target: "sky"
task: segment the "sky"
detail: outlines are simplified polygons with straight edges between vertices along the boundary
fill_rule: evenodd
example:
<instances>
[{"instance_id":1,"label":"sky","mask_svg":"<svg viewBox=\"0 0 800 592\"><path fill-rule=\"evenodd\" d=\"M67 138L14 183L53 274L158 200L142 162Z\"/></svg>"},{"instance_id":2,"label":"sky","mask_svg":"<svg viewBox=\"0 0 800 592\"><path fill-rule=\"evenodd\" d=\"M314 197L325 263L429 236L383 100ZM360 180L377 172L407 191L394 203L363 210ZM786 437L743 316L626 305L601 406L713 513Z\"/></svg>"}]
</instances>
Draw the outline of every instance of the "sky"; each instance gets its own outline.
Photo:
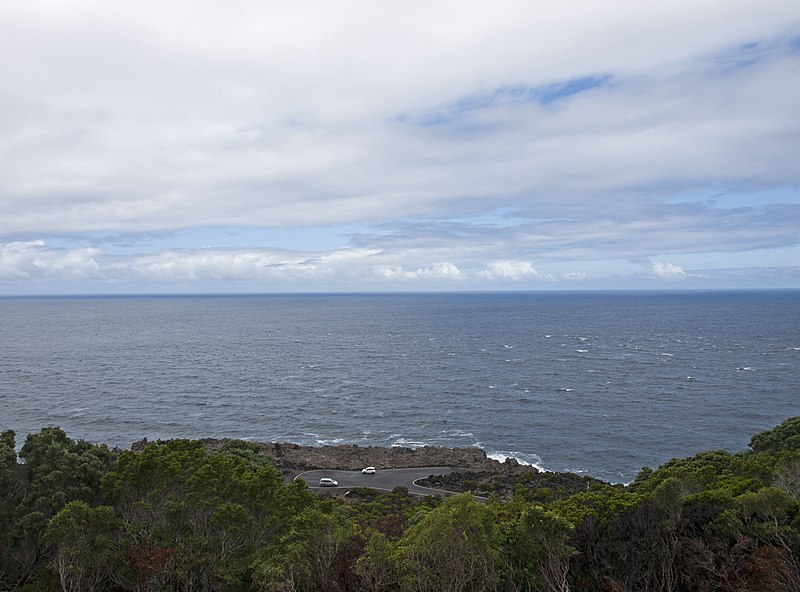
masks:
<instances>
[{"instance_id":1,"label":"sky","mask_svg":"<svg viewBox=\"0 0 800 592\"><path fill-rule=\"evenodd\" d=\"M520 290L800 288L800 3L796 0L546 1L405 0L401 2L225 0L27 0L0 3L0 295L42 294Z\"/></svg>"}]
</instances>

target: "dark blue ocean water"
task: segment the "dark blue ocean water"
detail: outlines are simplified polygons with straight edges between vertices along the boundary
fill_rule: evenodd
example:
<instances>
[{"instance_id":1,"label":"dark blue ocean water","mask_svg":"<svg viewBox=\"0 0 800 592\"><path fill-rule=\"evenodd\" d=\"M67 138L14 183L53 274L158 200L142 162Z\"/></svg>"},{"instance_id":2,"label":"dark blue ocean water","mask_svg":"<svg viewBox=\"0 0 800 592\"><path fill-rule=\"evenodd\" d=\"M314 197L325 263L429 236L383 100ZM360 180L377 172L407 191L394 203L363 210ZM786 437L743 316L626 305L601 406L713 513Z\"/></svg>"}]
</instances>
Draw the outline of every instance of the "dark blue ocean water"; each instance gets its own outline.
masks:
<instances>
[{"instance_id":1,"label":"dark blue ocean water","mask_svg":"<svg viewBox=\"0 0 800 592\"><path fill-rule=\"evenodd\" d=\"M16 429L20 443L26 433L57 424L74 437L126 447L139 438L228 437L315 444L480 446L495 457L512 456L547 469L580 471L614 482L629 482L640 468L709 449L745 450L751 435L800 412L800 292L340 295L47 298L0 299L0 429Z\"/></svg>"}]
</instances>

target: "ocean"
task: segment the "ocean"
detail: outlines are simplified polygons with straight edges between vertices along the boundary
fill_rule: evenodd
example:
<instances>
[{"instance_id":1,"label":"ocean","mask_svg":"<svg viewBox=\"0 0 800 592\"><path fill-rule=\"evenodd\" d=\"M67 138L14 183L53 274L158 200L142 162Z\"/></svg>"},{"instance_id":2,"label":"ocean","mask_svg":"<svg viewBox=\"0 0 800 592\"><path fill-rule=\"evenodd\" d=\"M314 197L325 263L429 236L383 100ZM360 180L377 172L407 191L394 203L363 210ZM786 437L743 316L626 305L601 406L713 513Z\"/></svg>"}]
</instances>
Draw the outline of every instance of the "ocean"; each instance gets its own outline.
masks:
<instances>
[{"instance_id":1,"label":"ocean","mask_svg":"<svg viewBox=\"0 0 800 592\"><path fill-rule=\"evenodd\" d=\"M800 291L754 291L734 292L494 293L0 298L0 429L15 429L20 445L27 433L55 424L73 437L125 447L142 438L235 438L317 445L346 443L383 446L478 446L499 460L510 456L547 470L580 472L613 482L630 482L641 468L710 449L745 450L752 435L800 412Z\"/></svg>"}]
</instances>

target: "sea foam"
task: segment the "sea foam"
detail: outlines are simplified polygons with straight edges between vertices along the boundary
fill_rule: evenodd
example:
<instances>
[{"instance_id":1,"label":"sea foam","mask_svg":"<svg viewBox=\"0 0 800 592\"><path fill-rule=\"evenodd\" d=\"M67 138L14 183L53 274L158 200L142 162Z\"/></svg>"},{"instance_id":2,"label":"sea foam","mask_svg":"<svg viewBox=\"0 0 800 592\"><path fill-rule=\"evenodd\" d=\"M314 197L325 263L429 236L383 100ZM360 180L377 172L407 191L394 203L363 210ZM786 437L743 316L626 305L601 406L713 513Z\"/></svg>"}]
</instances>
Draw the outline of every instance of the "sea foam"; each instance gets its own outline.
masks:
<instances>
[{"instance_id":1,"label":"sea foam","mask_svg":"<svg viewBox=\"0 0 800 592\"><path fill-rule=\"evenodd\" d=\"M537 470L544 472L550 472L542 466L542 459L538 455L531 453L508 452L504 452L499 452L487 453L487 457L491 459L496 460L502 463L509 459L513 459L522 465L534 466Z\"/></svg>"}]
</instances>

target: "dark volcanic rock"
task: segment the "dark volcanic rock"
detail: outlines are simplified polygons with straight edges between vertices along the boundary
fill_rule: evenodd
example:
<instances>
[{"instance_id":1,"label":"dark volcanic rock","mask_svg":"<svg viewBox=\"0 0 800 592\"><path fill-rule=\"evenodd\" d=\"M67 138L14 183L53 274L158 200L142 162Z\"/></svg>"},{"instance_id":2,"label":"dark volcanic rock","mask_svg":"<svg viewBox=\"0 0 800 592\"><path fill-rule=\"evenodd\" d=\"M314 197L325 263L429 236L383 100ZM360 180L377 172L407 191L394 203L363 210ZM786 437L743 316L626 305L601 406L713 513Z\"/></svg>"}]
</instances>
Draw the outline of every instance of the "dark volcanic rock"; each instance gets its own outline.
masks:
<instances>
[{"instance_id":1,"label":"dark volcanic rock","mask_svg":"<svg viewBox=\"0 0 800 592\"><path fill-rule=\"evenodd\" d=\"M504 463L488 458L483 450L478 448L452 448L428 446L418 448L361 446L353 445L319 446L305 446L289 443L260 443L261 453L273 457L278 468L285 472L318 469L358 470L367 466L374 466L379 469L436 466L447 466L494 472L500 471L512 463ZM203 439L203 443L211 450L219 449L228 439ZM150 443L146 438L131 445L131 449L135 451L143 450Z\"/></svg>"},{"instance_id":2,"label":"dark volcanic rock","mask_svg":"<svg viewBox=\"0 0 800 592\"><path fill-rule=\"evenodd\" d=\"M358 470L366 466L374 466L379 469L436 466L448 466L488 470L495 467L500 467L501 463L488 458L483 450L476 448L449 448L429 446L419 448L359 446L353 445L345 445L316 447L285 444L268 443L263 445L263 452L273 457L281 468L306 470L307 469L325 469Z\"/></svg>"},{"instance_id":3,"label":"dark volcanic rock","mask_svg":"<svg viewBox=\"0 0 800 592\"><path fill-rule=\"evenodd\" d=\"M435 476L418 481L418 485L455 492L471 491L474 495L486 497L493 494L505 498L510 498L516 491L530 501L548 502L588 490L603 483L593 478L569 473L541 472L527 465L504 463L501 471L467 471Z\"/></svg>"}]
</instances>

